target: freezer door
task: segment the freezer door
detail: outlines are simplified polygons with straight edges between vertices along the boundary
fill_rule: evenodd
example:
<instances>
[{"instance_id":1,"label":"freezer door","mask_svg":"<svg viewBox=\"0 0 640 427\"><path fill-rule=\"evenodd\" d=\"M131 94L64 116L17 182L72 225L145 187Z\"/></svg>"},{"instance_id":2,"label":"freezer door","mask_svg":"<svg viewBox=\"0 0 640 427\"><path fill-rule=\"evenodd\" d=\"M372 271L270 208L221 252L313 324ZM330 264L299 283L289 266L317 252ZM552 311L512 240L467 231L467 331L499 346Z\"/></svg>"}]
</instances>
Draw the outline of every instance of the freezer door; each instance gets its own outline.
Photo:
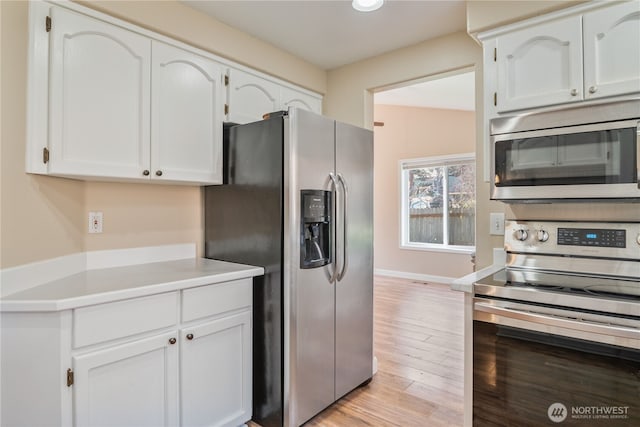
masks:
<instances>
[{"instance_id":1,"label":"freezer door","mask_svg":"<svg viewBox=\"0 0 640 427\"><path fill-rule=\"evenodd\" d=\"M335 315L335 345L336 381L335 388L336 400L372 377L373 340L373 132L342 123L336 123L336 171L340 184L338 194L338 210L343 212L338 214L338 227L336 234L339 275L335 286L336 292Z\"/></svg>"},{"instance_id":2,"label":"freezer door","mask_svg":"<svg viewBox=\"0 0 640 427\"><path fill-rule=\"evenodd\" d=\"M328 280L334 264L316 268L300 269L301 190L327 190L331 188L329 176L334 170L334 121L303 110L291 109L289 115L285 120L285 180L284 203L285 241L284 252L285 268L284 285L285 307L285 426L299 426L334 402L334 285Z\"/></svg>"}]
</instances>

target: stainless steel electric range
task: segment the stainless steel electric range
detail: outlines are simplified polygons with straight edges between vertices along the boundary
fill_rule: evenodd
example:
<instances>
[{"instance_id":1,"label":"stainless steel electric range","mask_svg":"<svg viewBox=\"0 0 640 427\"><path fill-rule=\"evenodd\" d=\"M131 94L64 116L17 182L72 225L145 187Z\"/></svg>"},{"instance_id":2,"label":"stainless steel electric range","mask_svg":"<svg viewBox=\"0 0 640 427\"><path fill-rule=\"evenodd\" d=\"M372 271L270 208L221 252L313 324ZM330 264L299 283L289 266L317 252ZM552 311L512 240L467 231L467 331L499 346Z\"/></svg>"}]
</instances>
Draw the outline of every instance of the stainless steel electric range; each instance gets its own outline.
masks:
<instances>
[{"instance_id":1,"label":"stainless steel electric range","mask_svg":"<svg viewBox=\"0 0 640 427\"><path fill-rule=\"evenodd\" d=\"M474 329L473 382L474 426L528 426L553 425L561 422L565 425L640 426L640 223L520 221L507 221L505 225L506 266L501 271L476 281L473 287Z\"/></svg>"}]
</instances>

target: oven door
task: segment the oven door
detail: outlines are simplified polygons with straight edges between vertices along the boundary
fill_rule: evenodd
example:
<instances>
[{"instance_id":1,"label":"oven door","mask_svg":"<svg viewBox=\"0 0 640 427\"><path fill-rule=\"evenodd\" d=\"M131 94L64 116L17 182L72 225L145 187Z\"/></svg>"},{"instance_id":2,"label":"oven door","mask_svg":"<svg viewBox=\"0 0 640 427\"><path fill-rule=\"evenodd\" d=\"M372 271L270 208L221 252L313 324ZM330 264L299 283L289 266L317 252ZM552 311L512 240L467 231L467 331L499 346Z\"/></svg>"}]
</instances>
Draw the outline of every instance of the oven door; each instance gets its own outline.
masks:
<instances>
[{"instance_id":1,"label":"oven door","mask_svg":"<svg viewBox=\"0 0 640 427\"><path fill-rule=\"evenodd\" d=\"M493 135L491 140L492 156L492 199L508 201L520 201L564 199L640 198L638 174L640 167L640 139L638 135L640 128L637 120L623 121Z\"/></svg>"},{"instance_id":2,"label":"oven door","mask_svg":"<svg viewBox=\"0 0 640 427\"><path fill-rule=\"evenodd\" d=\"M482 298L474 298L473 345L473 426L539 426L556 424L586 426L640 426L640 331L637 327L638 319L617 318L595 313L568 313L564 309Z\"/></svg>"}]
</instances>

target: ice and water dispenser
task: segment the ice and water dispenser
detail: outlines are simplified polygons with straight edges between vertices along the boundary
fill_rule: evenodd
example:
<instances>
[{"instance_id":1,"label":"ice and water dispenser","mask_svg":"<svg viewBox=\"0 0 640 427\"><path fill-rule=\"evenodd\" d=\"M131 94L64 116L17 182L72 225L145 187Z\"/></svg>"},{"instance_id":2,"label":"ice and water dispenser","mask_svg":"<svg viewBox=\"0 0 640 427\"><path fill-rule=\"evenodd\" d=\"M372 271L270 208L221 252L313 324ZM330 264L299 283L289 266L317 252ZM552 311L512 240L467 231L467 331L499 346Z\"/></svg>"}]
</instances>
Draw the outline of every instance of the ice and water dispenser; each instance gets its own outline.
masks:
<instances>
[{"instance_id":1,"label":"ice and water dispenser","mask_svg":"<svg viewBox=\"0 0 640 427\"><path fill-rule=\"evenodd\" d=\"M301 221L300 244L300 268L305 269L320 267L331 263L331 192L319 190L301 190Z\"/></svg>"}]
</instances>

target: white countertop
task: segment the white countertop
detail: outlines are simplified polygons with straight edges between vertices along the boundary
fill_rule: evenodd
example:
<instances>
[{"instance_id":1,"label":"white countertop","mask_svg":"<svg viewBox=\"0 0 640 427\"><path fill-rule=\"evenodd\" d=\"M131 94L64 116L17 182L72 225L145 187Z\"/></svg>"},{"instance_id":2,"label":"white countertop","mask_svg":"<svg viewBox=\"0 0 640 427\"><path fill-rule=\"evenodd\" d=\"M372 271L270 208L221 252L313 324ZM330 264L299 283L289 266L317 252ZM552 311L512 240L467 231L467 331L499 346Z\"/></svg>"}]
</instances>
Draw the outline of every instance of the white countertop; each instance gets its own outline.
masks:
<instances>
[{"instance_id":1,"label":"white countertop","mask_svg":"<svg viewBox=\"0 0 640 427\"><path fill-rule=\"evenodd\" d=\"M18 292L0 298L0 312L29 311L57 311L170 291L252 277L264 274L264 268L200 258L158 262L127 266L97 269L84 271L55 280Z\"/></svg>"},{"instance_id":2,"label":"white countertop","mask_svg":"<svg viewBox=\"0 0 640 427\"><path fill-rule=\"evenodd\" d=\"M493 263L492 265L454 280L449 287L453 290L469 293L473 294L473 287L474 283L481 279L497 272L504 268L506 263L506 254L502 248L494 248L493 253Z\"/></svg>"}]
</instances>

